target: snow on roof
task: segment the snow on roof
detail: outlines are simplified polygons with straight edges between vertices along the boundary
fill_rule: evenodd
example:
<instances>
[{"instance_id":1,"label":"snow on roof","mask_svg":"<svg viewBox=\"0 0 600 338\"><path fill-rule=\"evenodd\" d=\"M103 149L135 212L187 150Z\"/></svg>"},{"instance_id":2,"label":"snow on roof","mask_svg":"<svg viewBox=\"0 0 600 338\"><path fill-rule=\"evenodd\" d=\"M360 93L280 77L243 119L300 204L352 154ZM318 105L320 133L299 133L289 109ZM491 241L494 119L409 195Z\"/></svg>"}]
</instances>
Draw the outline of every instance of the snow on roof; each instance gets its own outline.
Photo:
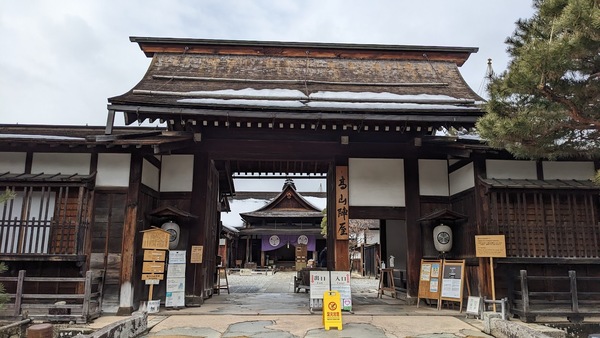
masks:
<instances>
[{"instance_id":1,"label":"snow on roof","mask_svg":"<svg viewBox=\"0 0 600 338\"><path fill-rule=\"evenodd\" d=\"M189 97L184 99L179 99L178 102L185 103L198 103L220 105L230 105L299 108L303 107L320 108L372 109L450 109L464 108L480 109L474 106L464 106L463 104L473 105L474 101L445 95L420 94L416 95L403 95L386 92L342 92L320 91L307 95L299 90L283 89L261 89L245 88L247 89L235 90L231 89L210 91L196 91L177 93Z\"/></svg>"},{"instance_id":2,"label":"snow on roof","mask_svg":"<svg viewBox=\"0 0 600 338\"><path fill-rule=\"evenodd\" d=\"M43 135L35 134L37 135L25 134L0 134L0 138L13 138L34 139L38 139L59 140L85 140L85 138L77 137L62 136L50 135Z\"/></svg>"}]
</instances>

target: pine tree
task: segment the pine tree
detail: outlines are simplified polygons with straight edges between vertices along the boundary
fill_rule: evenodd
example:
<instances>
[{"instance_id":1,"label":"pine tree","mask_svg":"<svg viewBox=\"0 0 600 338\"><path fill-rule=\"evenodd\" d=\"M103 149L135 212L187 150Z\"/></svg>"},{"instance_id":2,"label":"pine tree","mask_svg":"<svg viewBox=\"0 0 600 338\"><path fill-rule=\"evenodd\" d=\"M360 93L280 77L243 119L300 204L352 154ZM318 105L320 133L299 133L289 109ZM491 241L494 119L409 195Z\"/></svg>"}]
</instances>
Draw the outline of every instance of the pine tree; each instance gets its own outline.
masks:
<instances>
[{"instance_id":1,"label":"pine tree","mask_svg":"<svg viewBox=\"0 0 600 338\"><path fill-rule=\"evenodd\" d=\"M477 130L490 146L507 150L519 158L549 158L580 156L598 157L600 153L600 0L535 0L533 5L536 12L532 18L517 20L515 33L506 40L511 61L506 71L491 80L488 89L490 98L486 105L486 115L477 122Z\"/></svg>"}]
</instances>

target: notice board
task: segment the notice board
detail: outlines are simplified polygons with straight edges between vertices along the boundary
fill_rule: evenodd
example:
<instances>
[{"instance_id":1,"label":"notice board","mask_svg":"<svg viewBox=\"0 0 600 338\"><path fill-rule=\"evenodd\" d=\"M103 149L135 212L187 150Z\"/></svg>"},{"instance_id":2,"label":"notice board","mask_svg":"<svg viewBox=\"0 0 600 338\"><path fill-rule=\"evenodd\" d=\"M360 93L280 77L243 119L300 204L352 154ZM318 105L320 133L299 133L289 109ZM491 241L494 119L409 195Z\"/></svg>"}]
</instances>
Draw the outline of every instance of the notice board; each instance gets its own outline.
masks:
<instances>
[{"instance_id":1,"label":"notice board","mask_svg":"<svg viewBox=\"0 0 600 338\"><path fill-rule=\"evenodd\" d=\"M444 260L443 263L441 279L442 277L440 299L438 303L438 309L441 308L442 301L452 301L460 303L460 311L462 312L463 293L464 285L464 276L465 260Z\"/></svg>"},{"instance_id":2,"label":"notice board","mask_svg":"<svg viewBox=\"0 0 600 338\"><path fill-rule=\"evenodd\" d=\"M422 259L421 264L419 282L418 295L417 308L419 305L420 299L433 299L438 300L440 296L440 280L441 282L440 274L442 266L442 260L428 260Z\"/></svg>"}]
</instances>

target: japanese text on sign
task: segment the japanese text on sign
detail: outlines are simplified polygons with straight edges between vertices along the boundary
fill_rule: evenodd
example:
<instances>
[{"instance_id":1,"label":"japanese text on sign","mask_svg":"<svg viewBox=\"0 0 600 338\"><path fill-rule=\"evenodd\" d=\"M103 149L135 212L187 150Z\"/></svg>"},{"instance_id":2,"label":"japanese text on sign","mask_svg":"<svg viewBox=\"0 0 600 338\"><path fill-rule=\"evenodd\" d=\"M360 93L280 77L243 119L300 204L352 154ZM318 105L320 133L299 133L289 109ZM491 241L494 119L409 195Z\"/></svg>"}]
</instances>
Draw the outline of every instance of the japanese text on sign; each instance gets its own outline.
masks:
<instances>
[{"instance_id":1,"label":"japanese text on sign","mask_svg":"<svg viewBox=\"0 0 600 338\"><path fill-rule=\"evenodd\" d=\"M338 166L336 169L336 226L336 239L341 240L347 240L349 236L348 218L349 214L348 191L349 193L348 176L348 166Z\"/></svg>"},{"instance_id":2,"label":"japanese text on sign","mask_svg":"<svg viewBox=\"0 0 600 338\"><path fill-rule=\"evenodd\" d=\"M476 235L475 238L476 253L476 257L506 257L505 235Z\"/></svg>"}]
</instances>

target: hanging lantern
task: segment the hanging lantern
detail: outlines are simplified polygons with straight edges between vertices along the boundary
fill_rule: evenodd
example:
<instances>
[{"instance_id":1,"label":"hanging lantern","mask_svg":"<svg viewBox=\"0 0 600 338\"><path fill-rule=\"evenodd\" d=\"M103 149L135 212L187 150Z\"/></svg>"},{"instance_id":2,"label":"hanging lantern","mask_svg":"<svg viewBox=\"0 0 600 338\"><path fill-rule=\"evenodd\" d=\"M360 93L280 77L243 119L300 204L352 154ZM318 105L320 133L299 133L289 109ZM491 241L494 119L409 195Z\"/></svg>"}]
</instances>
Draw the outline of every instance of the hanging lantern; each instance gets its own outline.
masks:
<instances>
[{"instance_id":1,"label":"hanging lantern","mask_svg":"<svg viewBox=\"0 0 600 338\"><path fill-rule=\"evenodd\" d=\"M433 237L435 248L438 252L445 253L450 251L452 247L452 231L450 227L444 224L440 224L433 229Z\"/></svg>"}]
</instances>

